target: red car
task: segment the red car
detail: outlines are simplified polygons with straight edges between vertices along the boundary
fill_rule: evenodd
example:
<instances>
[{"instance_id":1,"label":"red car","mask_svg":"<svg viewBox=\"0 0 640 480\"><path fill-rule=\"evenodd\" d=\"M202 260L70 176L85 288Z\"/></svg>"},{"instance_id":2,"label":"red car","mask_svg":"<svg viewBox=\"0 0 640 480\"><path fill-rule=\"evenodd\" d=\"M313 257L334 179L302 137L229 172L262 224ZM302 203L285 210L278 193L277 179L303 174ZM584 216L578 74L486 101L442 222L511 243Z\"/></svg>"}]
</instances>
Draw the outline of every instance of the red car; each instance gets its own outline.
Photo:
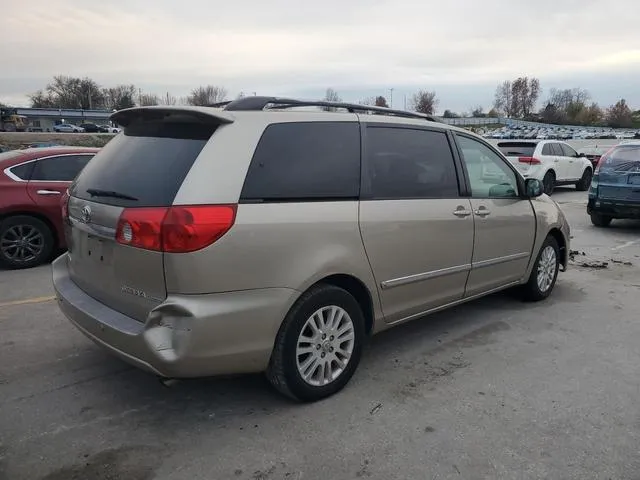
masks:
<instances>
[{"instance_id":1,"label":"red car","mask_svg":"<svg viewBox=\"0 0 640 480\"><path fill-rule=\"evenodd\" d=\"M48 261L59 250L65 248L65 242L60 201L70 184L86 164L100 150L96 148L57 146L53 147L16 150L0 153L0 263L3 267L12 269L29 268Z\"/></svg>"}]
</instances>

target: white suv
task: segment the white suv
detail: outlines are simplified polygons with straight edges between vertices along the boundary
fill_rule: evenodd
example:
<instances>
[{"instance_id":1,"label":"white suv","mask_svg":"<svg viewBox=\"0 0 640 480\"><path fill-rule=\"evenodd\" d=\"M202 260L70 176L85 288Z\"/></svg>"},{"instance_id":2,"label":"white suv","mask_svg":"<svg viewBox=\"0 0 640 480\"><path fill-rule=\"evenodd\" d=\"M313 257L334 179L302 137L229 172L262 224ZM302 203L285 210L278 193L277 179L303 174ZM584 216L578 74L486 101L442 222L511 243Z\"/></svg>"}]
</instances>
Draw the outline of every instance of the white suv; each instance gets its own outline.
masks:
<instances>
[{"instance_id":1,"label":"white suv","mask_svg":"<svg viewBox=\"0 0 640 480\"><path fill-rule=\"evenodd\" d=\"M503 141L496 144L500 150L525 178L534 178L540 180L543 184L545 194L551 195L556 185L575 185L577 190L582 191L588 190L593 174L592 164L584 154L579 154L570 146L564 142L551 140L537 141Z\"/></svg>"}]
</instances>

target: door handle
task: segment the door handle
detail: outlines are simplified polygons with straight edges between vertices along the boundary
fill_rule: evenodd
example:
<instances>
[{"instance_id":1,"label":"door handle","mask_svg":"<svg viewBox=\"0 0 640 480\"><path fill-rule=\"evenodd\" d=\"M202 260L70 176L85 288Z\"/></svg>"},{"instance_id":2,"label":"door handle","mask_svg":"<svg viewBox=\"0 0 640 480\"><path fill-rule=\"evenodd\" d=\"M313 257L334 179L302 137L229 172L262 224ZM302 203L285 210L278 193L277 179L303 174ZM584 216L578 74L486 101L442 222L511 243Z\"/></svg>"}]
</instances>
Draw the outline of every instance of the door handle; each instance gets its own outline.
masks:
<instances>
[{"instance_id":1,"label":"door handle","mask_svg":"<svg viewBox=\"0 0 640 480\"><path fill-rule=\"evenodd\" d=\"M478 216L483 217L490 215L491 212L485 207L480 207L474 211L474 214Z\"/></svg>"},{"instance_id":2,"label":"door handle","mask_svg":"<svg viewBox=\"0 0 640 480\"><path fill-rule=\"evenodd\" d=\"M61 192L53 190L37 190L37 194L40 195L61 195Z\"/></svg>"},{"instance_id":3,"label":"door handle","mask_svg":"<svg viewBox=\"0 0 640 480\"><path fill-rule=\"evenodd\" d=\"M463 218L471 215L471 212L463 207L461 206L459 206L452 214L460 218Z\"/></svg>"}]
</instances>

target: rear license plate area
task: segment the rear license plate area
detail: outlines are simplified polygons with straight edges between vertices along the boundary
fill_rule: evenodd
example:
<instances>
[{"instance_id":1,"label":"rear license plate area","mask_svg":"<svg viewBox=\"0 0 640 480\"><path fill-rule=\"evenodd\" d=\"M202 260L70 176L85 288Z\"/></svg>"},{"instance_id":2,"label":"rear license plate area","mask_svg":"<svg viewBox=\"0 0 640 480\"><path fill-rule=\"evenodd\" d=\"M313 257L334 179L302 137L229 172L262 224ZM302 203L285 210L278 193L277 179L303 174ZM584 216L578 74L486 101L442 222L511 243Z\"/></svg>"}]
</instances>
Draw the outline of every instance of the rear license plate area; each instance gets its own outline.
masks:
<instances>
[{"instance_id":1,"label":"rear license plate area","mask_svg":"<svg viewBox=\"0 0 640 480\"><path fill-rule=\"evenodd\" d=\"M88 235L84 255L86 259L92 262L100 264L109 264L111 256L110 253L111 249L108 242L96 236Z\"/></svg>"},{"instance_id":2,"label":"rear license plate area","mask_svg":"<svg viewBox=\"0 0 640 480\"><path fill-rule=\"evenodd\" d=\"M632 185L636 185L640 186L640 174L636 174L638 175L629 175L628 180L628 184Z\"/></svg>"}]
</instances>

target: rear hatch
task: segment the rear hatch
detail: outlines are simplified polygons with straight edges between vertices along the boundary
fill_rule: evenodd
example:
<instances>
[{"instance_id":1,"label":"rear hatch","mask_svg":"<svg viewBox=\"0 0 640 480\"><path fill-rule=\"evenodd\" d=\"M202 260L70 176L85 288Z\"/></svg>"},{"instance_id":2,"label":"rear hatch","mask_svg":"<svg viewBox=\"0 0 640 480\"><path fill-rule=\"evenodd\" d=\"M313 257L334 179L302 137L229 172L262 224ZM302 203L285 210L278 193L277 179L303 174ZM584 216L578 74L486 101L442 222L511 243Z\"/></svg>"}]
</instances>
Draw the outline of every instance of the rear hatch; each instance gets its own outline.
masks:
<instances>
[{"instance_id":1,"label":"rear hatch","mask_svg":"<svg viewBox=\"0 0 640 480\"><path fill-rule=\"evenodd\" d=\"M114 115L116 121L125 127L123 132L108 143L87 165L70 188L67 210L66 234L68 243L70 275L74 282L89 295L111 308L143 322L150 311L167 297L162 248L140 248L122 243L122 214L133 212L140 218L161 217L164 210L171 206L180 187L199 154L220 124L232 121L213 110L211 115L185 109L140 108L122 111ZM148 238L160 235L160 219L156 232L152 223L138 222L138 226L148 230L140 232ZM129 229L123 234L131 235Z\"/></svg>"},{"instance_id":2,"label":"rear hatch","mask_svg":"<svg viewBox=\"0 0 640 480\"><path fill-rule=\"evenodd\" d=\"M532 165L536 165L540 163L540 161L533 158L537 144L534 142L516 142L499 142L497 145L499 149L506 157L523 175L527 175Z\"/></svg>"},{"instance_id":3,"label":"rear hatch","mask_svg":"<svg viewBox=\"0 0 640 480\"><path fill-rule=\"evenodd\" d=\"M597 170L597 175L598 197L604 200L613 200L640 204L640 144L632 145L620 145L614 148L601 157Z\"/></svg>"}]
</instances>

